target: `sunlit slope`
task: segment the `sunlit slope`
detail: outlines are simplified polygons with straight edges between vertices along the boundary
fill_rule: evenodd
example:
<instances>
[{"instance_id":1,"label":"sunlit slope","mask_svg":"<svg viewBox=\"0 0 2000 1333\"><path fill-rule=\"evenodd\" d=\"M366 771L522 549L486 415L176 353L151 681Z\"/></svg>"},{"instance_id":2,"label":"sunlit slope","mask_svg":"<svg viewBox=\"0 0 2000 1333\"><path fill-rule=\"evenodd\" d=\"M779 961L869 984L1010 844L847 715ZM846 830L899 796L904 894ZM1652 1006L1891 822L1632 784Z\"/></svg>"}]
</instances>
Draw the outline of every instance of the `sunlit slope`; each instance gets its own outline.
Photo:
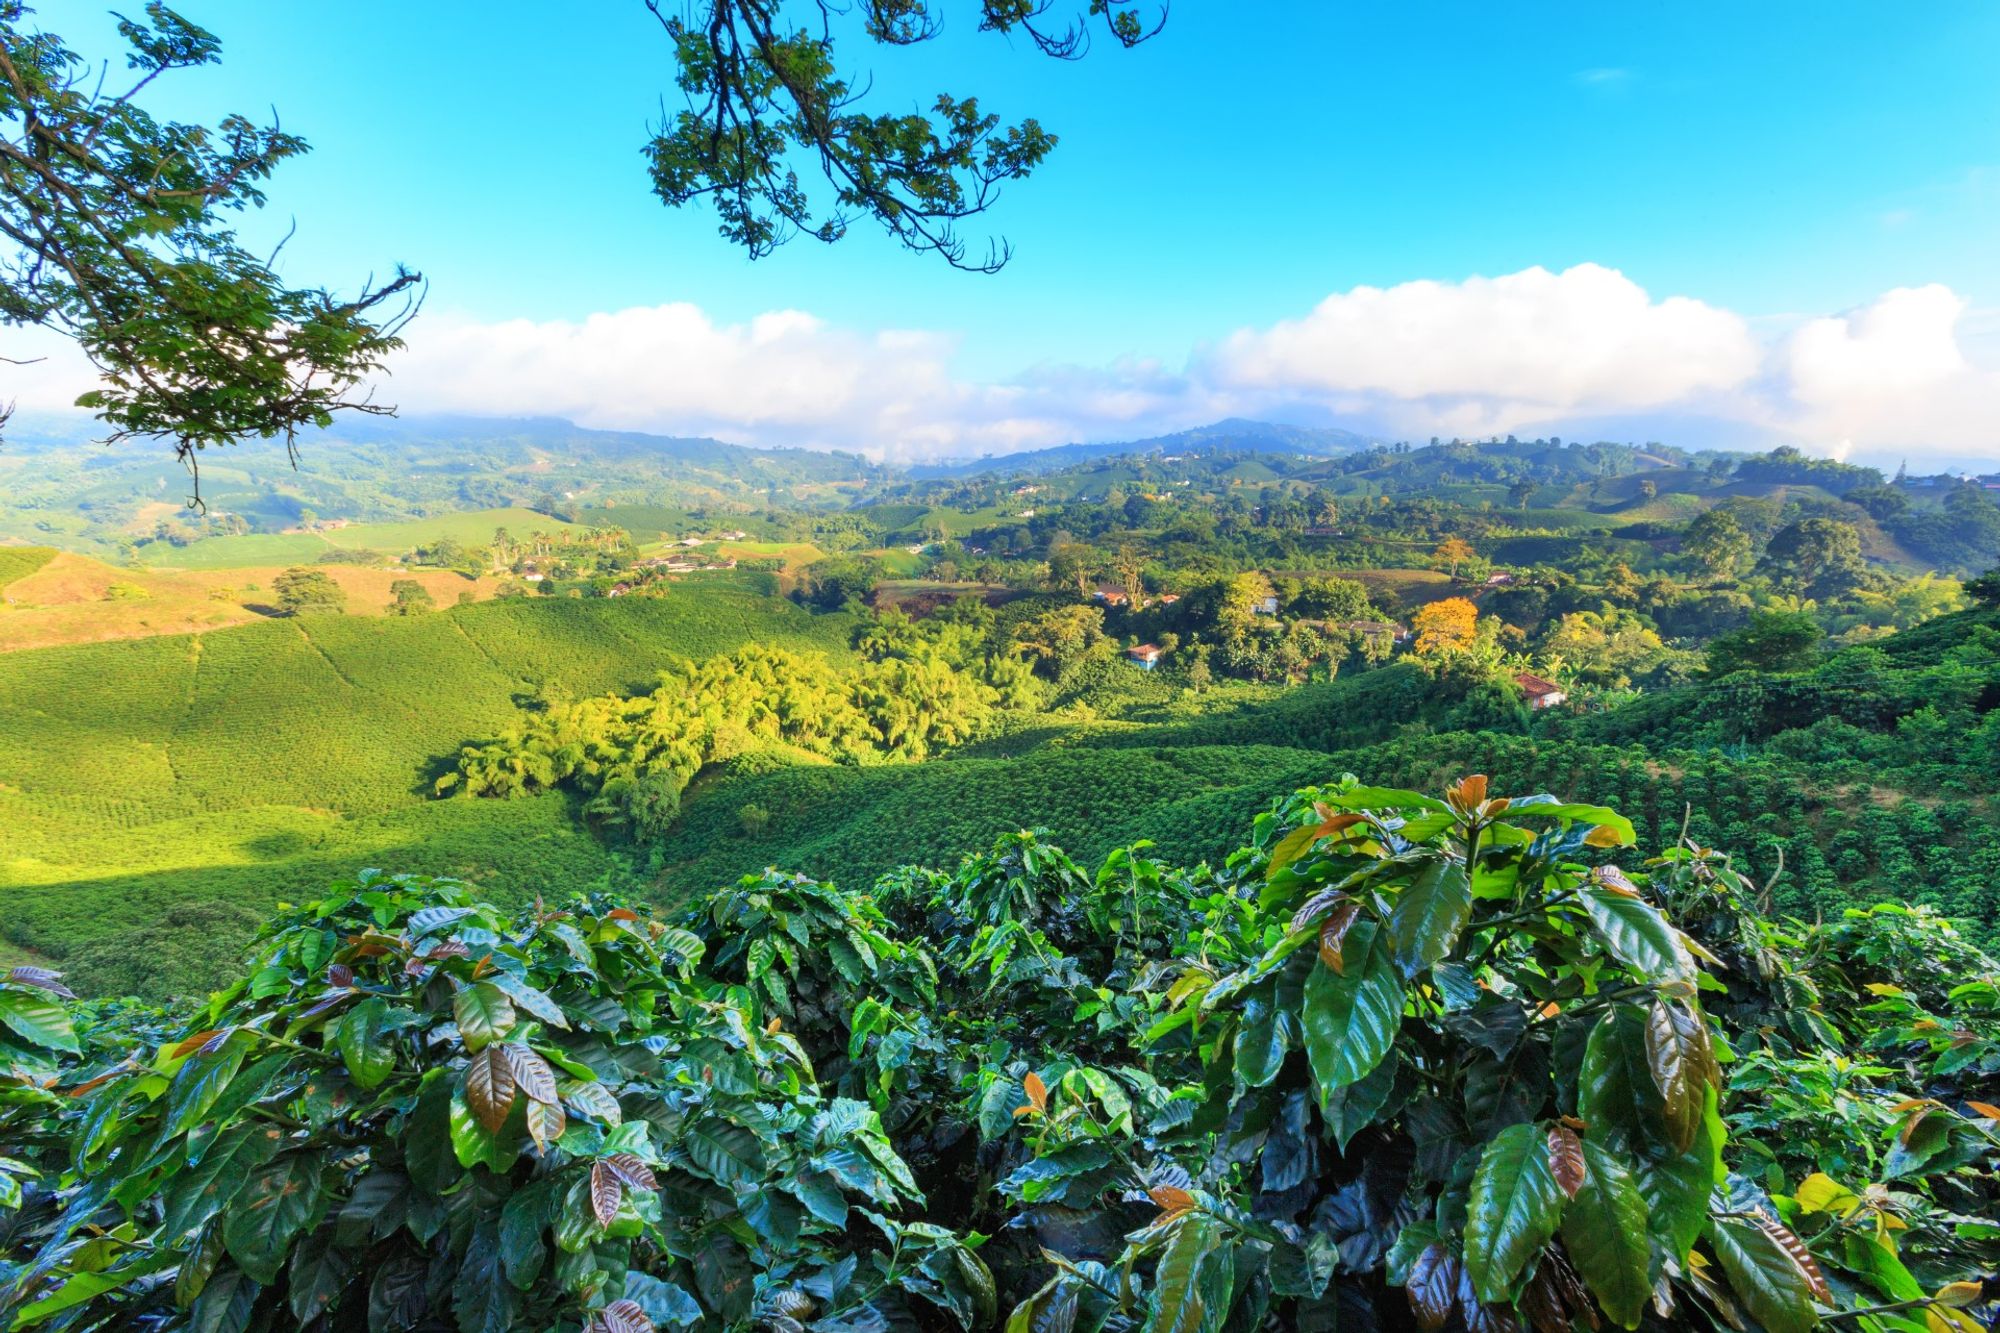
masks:
<instances>
[{"instance_id":1,"label":"sunlit slope","mask_svg":"<svg viewBox=\"0 0 2000 1333\"><path fill-rule=\"evenodd\" d=\"M436 802L426 798L432 780L463 743L496 734L534 694L581 695L646 687L668 655L705 656L757 641L844 655L850 626L845 617L817 617L742 582L711 581L664 599L497 601L403 619L332 615L266 622L203 633L0 654L0 936L57 954L103 930L124 929L130 906L221 896L263 905L359 863L467 873L504 866L517 887L540 881L527 848L557 846L564 878L614 871L614 860L570 819L565 802Z\"/></svg>"}]
</instances>

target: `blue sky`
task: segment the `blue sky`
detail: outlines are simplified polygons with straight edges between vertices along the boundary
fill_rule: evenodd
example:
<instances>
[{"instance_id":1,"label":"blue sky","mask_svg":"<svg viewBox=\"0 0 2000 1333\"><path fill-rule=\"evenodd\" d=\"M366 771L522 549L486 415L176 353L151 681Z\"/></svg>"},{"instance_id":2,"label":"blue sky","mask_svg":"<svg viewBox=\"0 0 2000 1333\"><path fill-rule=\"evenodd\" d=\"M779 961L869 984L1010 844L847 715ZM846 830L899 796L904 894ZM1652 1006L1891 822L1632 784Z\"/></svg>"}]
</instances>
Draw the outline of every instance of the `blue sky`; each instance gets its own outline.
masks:
<instances>
[{"instance_id":1,"label":"blue sky","mask_svg":"<svg viewBox=\"0 0 2000 1333\"><path fill-rule=\"evenodd\" d=\"M273 108L316 149L274 181L268 227L298 220L287 272L342 284L402 260L431 277L430 322L581 321L594 314L687 302L721 330L788 309L877 348L861 374L895 374L878 341L884 330L924 331L924 373L943 375L993 413L992 389L1092 380L1093 405L1069 412L1045 397L1018 434L1118 434L1106 394L1152 405L1130 416L1134 428L1241 404L1189 368L1241 330L1272 330L1355 288L1606 266L1657 301L1681 296L1730 313L1775 348L1804 320L1867 308L1892 290L1937 284L1955 296L1957 345L1978 365L2000 301L1999 5L1980 0L1923 3L1466 4L1180 0L1163 35L1137 52L1100 48L1075 65L970 30L965 4L943 0L947 38L915 52L860 51L882 106L899 110L943 90L978 92L993 111L1038 115L1063 141L1037 178L1013 188L987 221L1016 245L1016 261L998 278L958 275L861 230L832 248L805 241L754 264L720 240L706 211L669 212L648 193L639 148L662 106L678 105L664 38L638 0L596 0L552 21L549 5L187 0L183 10L224 37L225 63L167 88L165 108L186 115ZM1380 418L1390 428L1525 421L1540 414L1752 419L1757 429L1832 431L1878 416L1804 417L1753 411L1717 399L1758 393L1786 368L1692 376L1688 394L1542 394L1502 409L1474 375L1382 392L1376 383L1285 382L1251 405ZM108 51L109 23L88 0L62 0L41 9L85 50Z\"/></svg>"}]
</instances>

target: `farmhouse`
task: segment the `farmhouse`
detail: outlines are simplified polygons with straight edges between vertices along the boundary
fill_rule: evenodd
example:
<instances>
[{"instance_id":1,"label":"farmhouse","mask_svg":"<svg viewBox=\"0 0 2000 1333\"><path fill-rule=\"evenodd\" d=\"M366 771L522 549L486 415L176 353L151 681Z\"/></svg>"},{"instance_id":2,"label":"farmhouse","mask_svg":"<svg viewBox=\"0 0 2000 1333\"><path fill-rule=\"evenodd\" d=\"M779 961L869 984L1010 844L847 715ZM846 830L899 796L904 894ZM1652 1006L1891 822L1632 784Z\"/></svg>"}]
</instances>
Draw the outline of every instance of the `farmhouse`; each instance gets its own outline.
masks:
<instances>
[{"instance_id":1,"label":"farmhouse","mask_svg":"<svg viewBox=\"0 0 2000 1333\"><path fill-rule=\"evenodd\" d=\"M1159 645L1147 643L1130 647L1127 651L1127 660L1145 670L1150 671L1155 669L1163 652Z\"/></svg>"},{"instance_id":2,"label":"farmhouse","mask_svg":"<svg viewBox=\"0 0 2000 1333\"><path fill-rule=\"evenodd\" d=\"M1515 674L1514 680L1524 693L1531 709L1540 710L1558 706L1566 701L1567 695L1558 685L1544 678L1525 672Z\"/></svg>"}]
</instances>

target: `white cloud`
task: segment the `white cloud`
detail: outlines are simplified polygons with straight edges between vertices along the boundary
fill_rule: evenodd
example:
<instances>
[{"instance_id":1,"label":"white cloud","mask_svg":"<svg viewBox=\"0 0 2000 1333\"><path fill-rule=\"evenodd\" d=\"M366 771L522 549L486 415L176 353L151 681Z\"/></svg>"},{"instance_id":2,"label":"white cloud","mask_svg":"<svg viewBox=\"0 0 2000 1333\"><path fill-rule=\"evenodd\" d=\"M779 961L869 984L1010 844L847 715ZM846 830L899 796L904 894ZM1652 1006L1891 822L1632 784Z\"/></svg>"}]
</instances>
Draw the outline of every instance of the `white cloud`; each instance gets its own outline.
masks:
<instances>
[{"instance_id":1,"label":"white cloud","mask_svg":"<svg viewBox=\"0 0 2000 1333\"><path fill-rule=\"evenodd\" d=\"M1971 363L1960 335L1969 304L1947 287L1936 285L1894 289L1858 311L1807 320L1792 333L1774 357L1790 406L1775 418L1808 439L1829 446L1945 448L2000 456L2000 372Z\"/></svg>"},{"instance_id":2,"label":"white cloud","mask_svg":"<svg viewBox=\"0 0 2000 1333\"><path fill-rule=\"evenodd\" d=\"M1404 437L1584 429L1702 446L1710 438L1787 440L1824 451L1882 450L2000 457L2000 325L1941 285L1898 289L1856 311L1830 316L1747 316L1683 295L1655 296L1617 270L1585 263L1557 273L1537 267L1508 275L1358 288L1328 296L1298 318L1229 333L1174 364L1129 358L1092 365L1037 364L1002 382L967 378L953 364L963 335L935 330L862 331L787 309L728 324L687 303L635 308L568 321L486 323L431 314L414 325L378 396L407 410L565 416L583 425L856 450L894 459L1000 453L1074 440L1130 439L1236 415L1339 422ZM0 396L32 409L64 407L90 383L87 365L53 339L12 333L0 355L54 354L42 365L0 367Z\"/></svg>"},{"instance_id":3,"label":"white cloud","mask_svg":"<svg viewBox=\"0 0 2000 1333\"><path fill-rule=\"evenodd\" d=\"M1742 317L1682 296L1654 302L1643 289L1616 270L1585 263L1556 274L1539 267L1496 278L1475 277L1460 283L1417 281L1385 289L1365 286L1329 296L1305 318L1230 336L1212 359L1218 380L1243 387L1373 393L1404 401L1431 400L1440 413L1501 410L1528 417L1575 410L1652 407L1743 384L1756 372L1761 353Z\"/></svg>"}]
</instances>

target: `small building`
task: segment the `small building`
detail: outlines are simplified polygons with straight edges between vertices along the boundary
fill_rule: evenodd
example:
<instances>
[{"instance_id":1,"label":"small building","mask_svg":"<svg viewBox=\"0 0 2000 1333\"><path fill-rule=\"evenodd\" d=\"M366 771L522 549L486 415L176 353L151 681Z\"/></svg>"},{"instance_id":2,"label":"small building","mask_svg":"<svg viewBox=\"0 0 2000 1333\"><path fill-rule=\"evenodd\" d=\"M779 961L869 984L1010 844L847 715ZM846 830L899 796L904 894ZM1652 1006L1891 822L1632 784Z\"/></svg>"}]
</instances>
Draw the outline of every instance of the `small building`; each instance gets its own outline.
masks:
<instances>
[{"instance_id":1,"label":"small building","mask_svg":"<svg viewBox=\"0 0 2000 1333\"><path fill-rule=\"evenodd\" d=\"M1531 709L1541 710L1558 706L1567 701L1566 692L1553 682L1528 672L1522 672L1515 675L1514 680L1523 692Z\"/></svg>"},{"instance_id":2,"label":"small building","mask_svg":"<svg viewBox=\"0 0 2000 1333\"><path fill-rule=\"evenodd\" d=\"M538 583L545 580L545 576L537 572L532 572L524 575L523 577L526 582L533 583Z\"/></svg>"},{"instance_id":3,"label":"small building","mask_svg":"<svg viewBox=\"0 0 2000 1333\"><path fill-rule=\"evenodd\" d=\"M1273 616L1277 615L1279 602L1275 595L1271 595L1260 598L1254 603L1253 610L1255 614Z\"/></svg>"},{"instance_id":4,"label":"small building","mask_svg":"<svg viewBox=\"0 0 2000 1333\"><path fill-rule=\"evenodd\" d=\"M731 530L721 534L722 540L737 542L744 541L747 537L747 533L742 530Z\"/></svg>"},{"instance_id":5,"label":"small building","mask_svg":"<svg viewBox=\"0 0 2000 1333\"><path fill-rule=\"evenodd\" d=\"M1147 643L1128 648L1126 654L1128 661L1146 671L1151 671L1155 669L1162 655L1162 650L1159 645Z\"/></svg>"},{"instance_id":6,"label":"small building","mask_svg":"<svg viewBox=\"0 0 2000 1333\"><path fill-rule=\"evenodd\" d=\"M681 547L692 548L698 547L704 544L704 539L699 537L692 536L681 539L677 544Z\"/></svg>"},{"instance_id":7,"label":"small building","mask_svg":"<svg viewBox=\"0 0 2000 1333\"><path fill-rule=\"evenodd\" d=\"M1099 586L1093 595L1094 599L1108 606L1125 606L1129 604L1129 597L1122 588Z\"/></svg>"},{"instance_id":8,"label":"small building","mask_svg":"<svg viewBox=\"0 0 2000 1333\"><path fill-rule=\"evenodd\" d=\"M1494 571L1488 575L1485 581L1485 587L1499 587L1512 586L1516 581L1515 575L1509 572L1501 571Z\"/></svg>"},{"instance_id":9,"label":"small building","mask_svg":"<svg viewBox=\"0 0 2000 1333\"><path fill-rule=\"evenodd\" d=\"M617 597L629 595L632 590L628 584L620 583L611 587L606 594L607 597Z\"/></svg>"},{"instance_id":10,"label":"small building","mask_svg":"<svg viewBox=\"0 0 2000 1333\"><path fill-rule=\"evenodd\" d=\"M1176 603L1181 599L1179 594L1170 592L1161 594L1158 600L1163 605L1172 605Z\"/></svg>"}]
</instances>

